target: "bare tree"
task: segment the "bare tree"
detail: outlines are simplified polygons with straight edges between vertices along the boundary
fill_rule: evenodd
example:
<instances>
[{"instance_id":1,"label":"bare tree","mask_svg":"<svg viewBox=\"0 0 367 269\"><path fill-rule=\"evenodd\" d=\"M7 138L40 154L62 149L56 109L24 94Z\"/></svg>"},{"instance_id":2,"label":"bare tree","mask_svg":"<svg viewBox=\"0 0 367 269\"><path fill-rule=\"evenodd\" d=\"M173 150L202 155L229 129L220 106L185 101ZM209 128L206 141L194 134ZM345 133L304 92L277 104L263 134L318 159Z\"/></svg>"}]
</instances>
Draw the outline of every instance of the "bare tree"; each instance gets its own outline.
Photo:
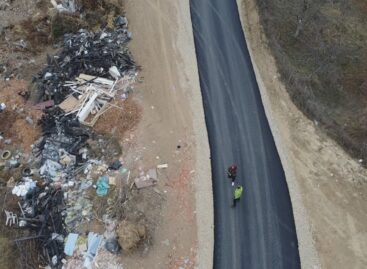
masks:
<instances>
[{"instance_id":1,"label":"bare tree","mask_svg":"<svg viewBox=\"0 0 367 269\"><path fill-rule=\"evenodd\" d=\"M308 0L303 0L303 6L301 12L302 13L298 16L297 17L297 28L295 33L294 36L296 38L298 37L303 28L304 21L307 9L308 9Z\"/></svg>"}]
</instances>

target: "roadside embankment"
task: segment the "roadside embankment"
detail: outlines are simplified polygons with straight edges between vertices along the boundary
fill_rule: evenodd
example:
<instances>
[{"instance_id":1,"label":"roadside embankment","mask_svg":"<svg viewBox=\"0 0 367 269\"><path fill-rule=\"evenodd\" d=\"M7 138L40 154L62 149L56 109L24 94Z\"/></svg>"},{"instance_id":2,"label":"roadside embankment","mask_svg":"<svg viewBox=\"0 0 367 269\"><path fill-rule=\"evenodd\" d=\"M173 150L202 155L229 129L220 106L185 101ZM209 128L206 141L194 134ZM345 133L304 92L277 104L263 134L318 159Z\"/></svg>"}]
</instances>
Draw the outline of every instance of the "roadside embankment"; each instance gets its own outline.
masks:
<instances>
[{"instance_id":1,"label":"roadside embankment","mask_svg":"<svg viewBox=\"0 0 367 269\"><path fill-rule=\"evenodd\" d=\"M278 70L260 23L258 9L254 0L237 0L243 26L264 106L285 172L292 203L299 245L302 268L365 268L367 264L367 259L364 254L367 250L366 238L367 232L365 224L367 220L365 203L367 188L365 184L367 176L366 171L318 127L318 123L310 121L298 110L291 100L286 90L285 85L281 82Z\"/></svg>"}]
</instances>

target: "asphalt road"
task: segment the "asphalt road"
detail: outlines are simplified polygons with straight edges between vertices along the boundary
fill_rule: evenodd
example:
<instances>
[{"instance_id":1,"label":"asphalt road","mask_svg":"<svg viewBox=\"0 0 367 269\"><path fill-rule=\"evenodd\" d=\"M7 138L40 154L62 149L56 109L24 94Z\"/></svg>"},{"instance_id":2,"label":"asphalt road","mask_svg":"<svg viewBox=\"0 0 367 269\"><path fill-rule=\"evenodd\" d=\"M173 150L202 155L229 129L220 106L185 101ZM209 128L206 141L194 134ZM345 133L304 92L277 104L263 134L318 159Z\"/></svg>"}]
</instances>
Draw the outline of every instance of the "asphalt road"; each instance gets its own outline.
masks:
<instances>
[{"instance_id":1,"label":"asphalt road","mask_svg":"<svg viewBox=\"0 0 367 269\"><path fill-rule=\"evenodd\" d=\"M223 269L258 268L283 269L300 268L298 245L290 199L283 170L265 114L241 25L235 0L191 0L191 12L205 114L209 137L213 175L215 215L215 235L214 268ZM236 208L231 208L232 190L230 182L226 177L226 168L233 162L238 164L239 169L236 181L244 186L243 196Z\"/></svg>"}]
</instances>

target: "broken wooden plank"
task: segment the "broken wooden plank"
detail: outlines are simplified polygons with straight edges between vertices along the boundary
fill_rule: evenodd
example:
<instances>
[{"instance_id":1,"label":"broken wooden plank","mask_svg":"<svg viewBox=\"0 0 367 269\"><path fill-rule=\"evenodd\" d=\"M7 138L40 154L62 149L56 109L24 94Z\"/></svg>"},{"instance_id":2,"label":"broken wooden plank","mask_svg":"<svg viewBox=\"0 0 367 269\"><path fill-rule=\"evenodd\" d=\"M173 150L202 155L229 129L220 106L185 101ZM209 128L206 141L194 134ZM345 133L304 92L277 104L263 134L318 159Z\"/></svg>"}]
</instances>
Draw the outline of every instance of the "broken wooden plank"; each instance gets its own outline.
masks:
<instances>
[{"instance_id":1,"label":"broken wooden plank","mask_svg":"<svg viewBox=\"0 0 367 269\"><path fill-rule=\"evenodd\" d=\"M80 107L80 100L79 100L72 95L71 95L65 99L60 105L59 103L59 107L67 113L72 111L76 109L79 105Z\"/></svg>"},{"instance_id":2,"label":"broken wooden plank","mask_svg":"<svg viewBox=\"0 0 367 269\"><path fill-rule=\"evenodd\" d=\"M111 86L115 83L115 81L99 77L87 75L85 74L80 74L79 77L75 78L78 80L84 80L82 81L87 82L89 81L93 83L97 83L104 84Z\"/></svg>"}]
</instances>

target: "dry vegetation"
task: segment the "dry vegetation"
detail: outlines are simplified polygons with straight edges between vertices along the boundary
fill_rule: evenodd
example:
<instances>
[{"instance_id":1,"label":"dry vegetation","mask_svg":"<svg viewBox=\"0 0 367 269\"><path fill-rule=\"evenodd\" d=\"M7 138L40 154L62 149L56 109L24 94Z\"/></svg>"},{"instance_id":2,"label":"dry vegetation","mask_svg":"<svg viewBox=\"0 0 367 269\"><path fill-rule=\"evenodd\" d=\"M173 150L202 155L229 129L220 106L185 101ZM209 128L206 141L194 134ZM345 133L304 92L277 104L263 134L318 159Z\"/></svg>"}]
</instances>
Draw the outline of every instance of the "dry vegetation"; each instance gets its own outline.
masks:
<instances>
[{"instance_id":1,"label":"dry vegetation","mask_svg":"<svg viewBox=\"0 0 367 269\"><path fill-rule=\"evenodd\" d=\"M94 127L97 132L103 134L108 134L119 139L123 137L126 131L131 130L136 127L141 118L141 108L134 100L130 98L125 101L119 100L115 102L114 107L112 107L102 115Z\"/></svg>"},{"instance_id":2,"label":"dry vegetation","mask_svg":"<svg viewBox=\"0 0 367 269\"><path fill-rule=\"evenodd\" d=\"M0 9L0 79L9 78L15 78L29 80L42 68L46 60L46 54L56 54L56 45L62 40L63 34L75 32L82 28L92 30L98 30L99 28L107 26L112 27L114 18L118 15L123 15L123 5L122 0L77 0L78 12L72 13L58 13L52 6L49 0L14 0L9 2L10 6L5 9Z\"/></svg>"},{"instance_id":3,"label":"dry vegetation","mask_svg":"<svg viewBox=\"0 0 367 269\"><path fill-rule=\"evenodd\" d=\"M297 0L293 1L275 0L256 0L259 6L262 21L269 43L278 65L283 81L288 85L287 89L291 97L296 104L307 116L316 121L340 144L354 157L367 161L367 49L367 2L363 0Z\"/></svg>"}]
</instances>

